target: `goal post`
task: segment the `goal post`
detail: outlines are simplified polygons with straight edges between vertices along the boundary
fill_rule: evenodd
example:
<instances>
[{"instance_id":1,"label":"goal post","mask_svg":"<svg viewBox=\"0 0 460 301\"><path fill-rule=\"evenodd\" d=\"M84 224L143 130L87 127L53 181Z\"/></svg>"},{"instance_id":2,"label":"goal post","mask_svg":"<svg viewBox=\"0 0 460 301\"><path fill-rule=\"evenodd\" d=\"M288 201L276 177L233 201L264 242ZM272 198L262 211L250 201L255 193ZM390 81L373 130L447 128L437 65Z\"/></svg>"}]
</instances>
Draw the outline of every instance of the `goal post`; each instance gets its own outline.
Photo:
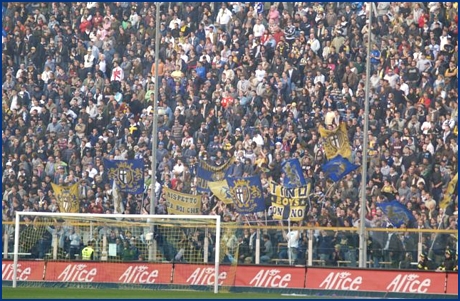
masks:
<instances>
[{"instance_id":1,"label":"goal post","mask_svg":"<svg viewBox=\"0 0 460 301\"><path fill-rule=\"evenodd\" d=\"M17 288L18 280L22 282L20 262L31 259L47 262L47 268L43 270L42 281L61 281L144 284L162 284L188 287L187 279L205 270L207 280L199 283L213 289L214 293L219 293L219 269L221 253L221 218L218 214L213 216L201 215L151 215L95 214L36 212L16 212L14 235L12 286ZM152 242L156 242L156 251L159 255L154 257L153 261L150 255ZM85 267L92 270L78 272ZM53 270L49 265L61 267ZM57 274L65 276L57 279ZM91 252L85 253L89 247Z\"/></svg>"}]
</instances>

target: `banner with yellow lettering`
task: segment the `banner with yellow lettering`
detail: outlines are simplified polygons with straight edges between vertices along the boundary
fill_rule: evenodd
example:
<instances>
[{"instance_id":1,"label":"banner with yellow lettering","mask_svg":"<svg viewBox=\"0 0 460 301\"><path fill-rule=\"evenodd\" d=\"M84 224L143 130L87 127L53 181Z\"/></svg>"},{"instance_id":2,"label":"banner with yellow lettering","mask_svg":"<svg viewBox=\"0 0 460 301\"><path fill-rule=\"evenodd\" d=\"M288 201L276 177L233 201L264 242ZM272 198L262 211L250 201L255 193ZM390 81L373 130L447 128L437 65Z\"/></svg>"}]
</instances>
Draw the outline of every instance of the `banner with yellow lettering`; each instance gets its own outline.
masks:
<instances>
[{"instance_id":1,"label":"banner with yellow lettering","mask_svg":"<svg viewBox=\"0 0 460 301\"><path fill-rule=\"evenodd\" d=\"M306 200L302 199L289 199L278 197L274 197L275 201L276 202L272 202L272 206L273 218L275 220L285 220L289 219L292 221L302 221L307 213L307 204ZM297 206L290 204L298 204Z\"/></svg>"},{"instance_id":2,"label":"banner with yellow lettering","mask_svg":"<svg viewBox=\"0 0 460 301\"><path fill-rule=\"evenodd\" d=\"M338 127L332 130L325 129L322 125L318 129L320 134L323 139L323 143L324 149L326 156L329 160L332 159L338 155L340 155L344 158L351 159L351 147L349 141L346 125L343 121Z\"/></svg>"},{"instance_id":3,"label":"banner with yellow lettering","mask_svg":"<svg viewBox=\"0 0 460 301\"><path fill-rule=\"evenodd\" d=\"M310 191L311 183L307 183L307 185L301 187L293 188L287 188L274 182L270 182L269 185L269 193L272 195L281 197L292 198L306 198L310 195Z\"/></svg>"},{"instance_id":4,"label":"banner with yellow lettering","mask_svg":"<svg viewBox=\"0 0 460 301\"><path fill-rule=\"evenodd\" d=\"M222 181L208 182L208 184L209 188L214 195L225 204L233 204L233 200L231 195L230 192L228 184L226 180L220 180Z\"/></svg>"},{"instance_id":5,"label":"banner with yellow lettering","mask_svg":"<svg viewBox=\"0 0 460 301\"><path fill-rule=\"evenodd\" d=\"M166 187L163 187L163 195L167 202L168 213L172 215L201 215L201 195L196 195L188 194L179 192Z\"/></svg>"},{"instance_id":6,"label":"banner with yellow lettering","mask_svg":"<svg viewBox=\"0 0 460 301\"><path fill-rule=\"evenodd\" d=\"M61 213L78 213L80 208L79 195L79 182L67 187L58 185L51 183L53 191L57 201Z\"/></svg>"},{"instance_id":7,"label":"banner with yellow lettering","mask_svg":"<svg viewBox=\"0 0 460 301\"><path fill-rule=\"evenodd\" d=\"M294 188L287 188L273 182L269 182L269 193L272 198L271 208L272 206L273 219L278 220L285 220L289 219L292 221L302 221L307 213L309 209L309 198L311 186L311 183L307 183L307 185L302 187Z\"/></svg>"}]
</instances>

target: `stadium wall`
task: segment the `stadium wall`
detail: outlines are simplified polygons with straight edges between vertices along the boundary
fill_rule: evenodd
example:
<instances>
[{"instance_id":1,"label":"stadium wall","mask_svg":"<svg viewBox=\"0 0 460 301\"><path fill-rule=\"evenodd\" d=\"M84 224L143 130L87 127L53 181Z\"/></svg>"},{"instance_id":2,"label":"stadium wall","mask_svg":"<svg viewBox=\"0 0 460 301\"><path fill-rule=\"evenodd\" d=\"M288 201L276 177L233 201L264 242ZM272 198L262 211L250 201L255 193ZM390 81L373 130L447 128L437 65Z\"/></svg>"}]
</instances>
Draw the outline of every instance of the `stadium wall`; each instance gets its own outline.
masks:
<instances>
[{"instance_id":1,"label":"stadium wall","mask_svg":"<svg viewBox=\"0 0 460 301\"><path fill-rule=\"evenodd\" d=\"M245 289L260 289L292 291L306 290L318 292L361 293L408 294L418 297L437 296L458 296L458 274L449 272L394 270L386 270L339 268L265 266L237 266L236 277L228 277L230 270L230 266L221 264L218 278L219 285L241 291ZM214 266L198 264L148 263L133 262L113 263L81 261L73 262L39 261L29 261L21 260L18 264L18 285L33 284L35 286L51 284L88 284L112 286L117 285L141 285L146 287L156 285L188 286L199 289L210 286L215 282ZM11 282L13 274L13 261L3 259L2 266L2 284L7 285Z\"/></svg>"}]
</instances>

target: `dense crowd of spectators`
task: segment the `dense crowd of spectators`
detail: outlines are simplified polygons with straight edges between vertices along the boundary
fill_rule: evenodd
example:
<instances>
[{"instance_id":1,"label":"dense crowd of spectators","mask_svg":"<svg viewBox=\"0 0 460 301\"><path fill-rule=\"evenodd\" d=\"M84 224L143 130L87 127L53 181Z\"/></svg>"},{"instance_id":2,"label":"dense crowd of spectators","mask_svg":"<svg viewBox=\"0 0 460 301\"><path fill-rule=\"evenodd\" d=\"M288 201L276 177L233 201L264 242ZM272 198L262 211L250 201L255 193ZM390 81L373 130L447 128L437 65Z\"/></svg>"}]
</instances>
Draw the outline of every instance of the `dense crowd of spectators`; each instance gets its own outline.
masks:
<instances>
[{"instance_id":1,"label":"dense crowd of spectators","mask_svg":"<svg viewBox=\"0 0 460 301\"><path fill-rule=\"evenodd\" d=\"M333 188L320 167L326 160L318 127L328 112L335 112L335 123L346 122L352 149L352 161L361 164L363 135L369 135L369 160L367 186L367 219L370 227L388 227L388 222L376 203L396 199L412 210L417 221L408 228L457 229L457 202L454 196L445 209L438 208L448 184L457 172L458 76L458 5L450 2L410 3L376 3L372 25L368 20L368 7L362 2L331 3L293 2L164 3L161 7L159 67L159 103L157 159L158 166L155 174L151 173L153 107L154 93L155 3L108 3L4 3L2 53L2 219L11 221L15 211L59 211L50 183L63 185L80 182L80 212L112 213L114 208L103 158L116 159L142 158L145 163L146 194L142 195L124 195L126 213L147 214L150 207L149 187L155 175L158 203L156 213L167 214L166 202L161 196L161 186L165 185L182 192L195 193L196 166L200 160L218 166L235 156L237 167L232 169L232 176L261 175L264 184L282 179L281 162L292 157L298 157L314 191L305 225L355 227L359 216L360 170L350 174ZM231 206L227 206L211 195L204 195L202 214L221 214L225 221L244 221ZM367 42L369 33L372 41L371 57L369 133L363 133ZM456 237L427 235L424 248L441 256L446 248L456 249ZM398 260L404 259L404 251L415 252L402 243L397 252L389 251L390 236L372 239L387 254L398 254ZM318 232L318 258L333 258L334 240L324 239ZM357 248L356 239L350 238L345 250ZM272 217L267 200L268 221Z\"/></svg>"}]
</instances>

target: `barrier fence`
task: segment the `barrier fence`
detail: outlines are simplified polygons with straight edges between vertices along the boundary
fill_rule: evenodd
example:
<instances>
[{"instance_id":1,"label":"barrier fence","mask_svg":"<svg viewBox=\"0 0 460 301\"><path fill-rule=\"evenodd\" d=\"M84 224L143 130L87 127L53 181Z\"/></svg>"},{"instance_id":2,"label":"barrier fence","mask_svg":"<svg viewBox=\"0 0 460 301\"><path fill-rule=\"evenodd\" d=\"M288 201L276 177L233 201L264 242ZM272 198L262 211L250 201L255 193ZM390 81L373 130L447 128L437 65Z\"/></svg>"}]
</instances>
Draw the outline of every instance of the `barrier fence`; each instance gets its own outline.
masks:
<instances>
[{"instance_id":1,"label":"barrier fence","mask_svg":"<svg viewBox=\"0 0 460 301\"><path fill-rule=\"evenodd\" d=\"M458 274L453 272L387 270L315 267L246 265L236 267L235 277L228 277L232 266L222 264L219 268L219 285L223 287L282 289L303 289L366 292L454 295L458 295ZM215 281L214 269L213 265L168 263L151 263L129 262L123 263L81 262L66 262L21 260L18 265L18 283L33 282L104 284L110 283L121 284L145 284L203 286L212 286ZM7 282L12 280L13 272L13 262L5 259L2 263L2 281Z\"/></svg>"},{"instance_id":2,"label":"barrier fence","mask_svg":"<svg viewBox=\"0 0 460 301\"><path fill-rule=\"evenodd\" d=\"M290 265L337 267L357 267L359 239L357 228L290 227L289 225L241 225L222 223L222 236L223 252L228 255L221 263L230 263L233 257L238 253L237 265L258 264L283 266ZM394 269L400 268L407 269L416 268L419 255L424 252L430 259L430 269L434 270L442 263L445 249L450 249L455 257L457 246L458 230L416 229L394 229L366 228L366 235L368 239L367 254L367 268ZM139 255L145 254L148 249L144 231L146 227L125 225L119 229L113 228L102 231L105 226L90 222L80 224L74 222L68 227L69 233L77 228L82 239L81 246L71 246L69 241L63 234L59 237L53 232L52 227L45 227L40 231L29 231L27 235L20 236L21 244L19 251L19 259L38 259L68 261L78 260L81 249L91 238L95 243L95 261L121 262L134 260L117 253L112 256L107 256L110 248L117 249L117 245L111 246L109 237L111 234L120 236L129 234L135 240L130 240L130 244L135 244ZM159 226L158 233L162 234L162 242L158 249L158 261L172 262L181 248L178 242L172 239L173 235L171 228L163 229ZM10 222L2 222L3 259L12 259L14 240L14 225ZM187 258L186 263L205 263L212 262L212 238L202 245L209 243L209 248L203 248ZM299 231L299 240L296 248L291 248L284 235L291 231ZM185 239L193 239L194 230L183 234ZM267 253L266 246L266 239L271 241L271 251ZM399 250L395 250L394 241L398 241ZM209 228L209 233L205 231L201 234L211 235L213 231ZM123 239L118 239L119 243L123 243ZM40 225L34 224L38 230Z\"/></svg>"}]
</instances>

